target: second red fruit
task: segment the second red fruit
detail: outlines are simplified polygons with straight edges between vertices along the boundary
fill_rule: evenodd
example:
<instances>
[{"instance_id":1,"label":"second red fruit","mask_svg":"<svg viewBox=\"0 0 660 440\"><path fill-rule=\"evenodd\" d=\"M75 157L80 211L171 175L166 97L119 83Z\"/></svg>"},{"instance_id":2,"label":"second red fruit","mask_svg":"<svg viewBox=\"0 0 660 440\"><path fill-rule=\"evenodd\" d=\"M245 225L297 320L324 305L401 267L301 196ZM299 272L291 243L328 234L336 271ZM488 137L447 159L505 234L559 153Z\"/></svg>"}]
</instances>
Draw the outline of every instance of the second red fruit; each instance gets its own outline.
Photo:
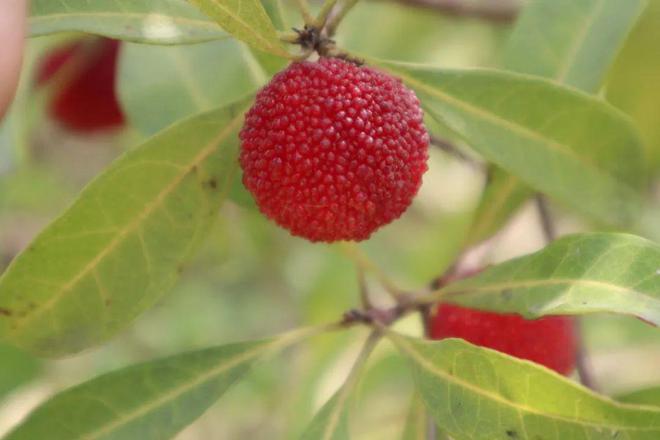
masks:
<instances>
[{"instance_id":1,"label":"second red fruit","mask_svg":"<svg viewBox=\"0 0 660 440\"><path fill-rule=\"evenodd\" d=\"M576 343L574 322L572 318L563 316L552 316L534 320L528 320L516 314L503 314L476 310L450 304L441 304L432 318L431 327L431 335L432 339L461 338L473 344L489 348L523 359L538 363L565 375L571 372L575 365Z\"/></svg>"},{"instance_id":2,"label":"second red fruit","mask_svg":"<svg viewBox=\"0 0 660 440\"><path fill-rule=\"evenodd\" d=\"M54 95L49 105L49 111L53 118L72 131L87 132L117 128L124 124L124 117L117 99L115 87L119 41L102 38L81 40L58 49L48 55L42 62L37 73L37 82L43 84L52 80L56 81Z\"/></svg>"}]
</instances>

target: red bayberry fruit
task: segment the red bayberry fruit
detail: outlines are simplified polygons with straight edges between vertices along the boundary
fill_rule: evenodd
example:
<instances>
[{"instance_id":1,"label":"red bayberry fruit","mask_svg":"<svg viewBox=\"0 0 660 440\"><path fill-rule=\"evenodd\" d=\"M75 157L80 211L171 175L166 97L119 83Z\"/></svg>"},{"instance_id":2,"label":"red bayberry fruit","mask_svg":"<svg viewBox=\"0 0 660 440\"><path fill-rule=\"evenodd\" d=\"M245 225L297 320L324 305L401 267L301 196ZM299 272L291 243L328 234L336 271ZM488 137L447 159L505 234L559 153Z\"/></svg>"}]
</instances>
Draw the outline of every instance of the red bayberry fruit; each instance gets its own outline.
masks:
<instances>
[{"instance_id":1,"label":"red bayberry fruit","mask_svg":"<svg viewBox=\"0 0 660 440\"><path fill-rule=\"evenodd\" d=\"M574 369L576 346L574 323L572 318L563 316L551 316L529 321L516 314L503 314L476 310L449 304L441 304L432 318L431 325L431 338L436 339L443 339L452 337L461 338L476 345L490 348L519 358L528 360L541 364L562 374L568 374Z\"/></svg>"},{"instance_id":2,"label":"red bayberry fruit","mask_svg":"<svg viewBox=\"0 0 660 440\"><path fill-rule=\"evenodd\" d=\"M253 195L261 211L293 234L314 241L365 240L378 228L396 219L407 209L418 190L427 167L429 137L423 123L423 115L416 95L395 78L375 70L335 58L323 58L317 62L294 63L274 77L272 81L258 93L255 103L246 116L245 124L240 134L242 145L240 157L244 184Z\"/></svg>"},{"instance_id":3,"label":"red bayberry fruit","mask_svg":"<svg viewBox=\"0 0 660 440\"><path fill-rule=\"evenodd\" d=\"M57 89L49 106L50 113L59 122L73 131L88 132L119 127L123 124L124 118L115 93L116 68L119 42L111 39L100 38L90 44L86 41L80 41L54 51L43 60L37 72L37 83L42 84L54 78L58 79Z\"/></svg>"}]
</instances>

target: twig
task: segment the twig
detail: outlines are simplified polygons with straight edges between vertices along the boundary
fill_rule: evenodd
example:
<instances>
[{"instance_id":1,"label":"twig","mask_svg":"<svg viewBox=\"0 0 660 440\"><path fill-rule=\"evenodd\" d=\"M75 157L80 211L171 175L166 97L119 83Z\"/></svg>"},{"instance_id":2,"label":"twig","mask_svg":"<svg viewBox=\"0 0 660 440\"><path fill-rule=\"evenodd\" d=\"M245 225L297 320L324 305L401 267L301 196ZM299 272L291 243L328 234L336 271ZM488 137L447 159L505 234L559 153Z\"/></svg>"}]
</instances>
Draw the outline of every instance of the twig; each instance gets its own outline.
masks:
<instances>
[{"instance_id":1,"label":"twig","mask_svg":"<svg viewBox=\"0 0 660 440\"><path fill-rule=\"evenodd\" d=\"M556 237L556 230L548 205L547 200L544 195L540 194L536 194L535 201L540 220L541 225L546 242L551 243Z\"/></svg>"},{"instance_id":2,"label":"twig","mask_svg":"<svg viewBox=\"0 0 660 440\"><path fill-rule=\"evenodd\" d=\"M473 158L466 154L462 151L454 144L447 139L435 136L431 136L430 144L436 147L459 160L480 171L484 171L482 164L477 161Z\"/></svg>"},{"instance_id":3,"label":"twig","mask_svg":"<svg viewBox=\"0 0 660 440\"><path fill-rule=\"evenodd\" d=\"M585 347L583 334L584 335L582 320L579 318L575 318L575 330L577 343L576 352L576 369L580 381L582 385L595 391L598 391L598 386L593 376L592 371Z\"/></svg>"},{"instance_id":4,"label":"twig","mask_svg":"<svg viewBox=\"0 0 660 440\"><path fill-rule=\"evenodd\" d=\"M522 6L521 0L510 0L488 1L484 0L478 1L454 0L396 0L400 3L425 8L432 9L447 15L458 17L469 17L482 19L495 22L504 23L512 22L517 16Z\"/></svg>"}]
</instances>

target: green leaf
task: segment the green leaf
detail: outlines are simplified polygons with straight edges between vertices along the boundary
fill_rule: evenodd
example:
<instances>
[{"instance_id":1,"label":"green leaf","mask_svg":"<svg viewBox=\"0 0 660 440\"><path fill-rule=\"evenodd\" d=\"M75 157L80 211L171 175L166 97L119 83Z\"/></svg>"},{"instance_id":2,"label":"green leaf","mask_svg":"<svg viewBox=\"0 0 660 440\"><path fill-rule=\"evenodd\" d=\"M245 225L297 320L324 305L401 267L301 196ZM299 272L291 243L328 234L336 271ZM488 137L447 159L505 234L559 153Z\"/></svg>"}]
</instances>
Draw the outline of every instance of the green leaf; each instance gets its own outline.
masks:
<instances>
[{"instance_id":1,"label":"green leaf","mask_svg":"<svg viewBox=\"0 0 660 440\"><path fill-rule=\"evenodd\" d=\"M315 416L313 420L302 435L301 440L347 440L350 438L348 420L348 411L347 404L349 391L346 387L342 387L333 396L320 410Z\"/></svg>"},{"instance_id":2,"label":"green leaf","mask_svg":"<svg viewBox=\"0 0 660 440\"><path fill-rule=\"evenodd\" d=\"M383 66L397 75L417 92L425 108L431 116L441 121L466 139L469 144L491 161L519 177L535 189L555 197L583 213L619 225L629 224L636 220L642 204L640 193L646 188L642 149L635 129L628 119L609 105L591 96L554 84L547 80L518 74L487 70L455 71L383 62Z\"/></svg>"},{"instance_id":3,"label":"green leaf","mask_svg":"<svg viewBox=\"0 0 660 440\"><path fill-rule=\"evenodd\" d=\"M34 357L8 345L0 344L0 399L9 392L35 378L39 372L41 368L40 362Z\"/></svg>"},{"instance_id":4,"label":"green leaf","mask_svg":"<svg viewBox=\"0 0 660 440\"><path fill-rule=\"evenodd\" d=\"M658 121L658 102L660 102L660 88L644 86L648 84L656 84L660 79L660 27L660 1L653 0L645 10L638 24L632 32L616 61L608 80L605 92L607 100L630 115L640 130L645 141L649 163L649 167L656 176L660 170L660 125Z\"/></svg>"},{"instance_id":5,"label":"green leaf","mask_svg":"<svg viewBox=\"0 0 660 440\"><path fill-rule=\"evenodd\" d=\"M351 394L355 387L364 366L374 348L382 336L377 332L372 332L363 347L345 382L342 386L324 405L315 416L302 435L300 440L348 440L350 437L349 422L349 403Z\"/></svg>"},{"instance_id":6,"label":"green leaf","mask_svg":"<svg viewBox=\"0 0 660 440\"><path fill-rule=\"evenodd\" d=\"M290 57L280 42L275 28L260 0L190 0L191 3L199 7L203 12L216 21L229 33L253 47L266 52L286 58Z\"/></svg>"},{"instance_id":7,"label":"green leaf","mask_svg":"<svg viewBox=\"0 0 660 440\"><path fill-rule=\"evenodd\" d=\"M475 346L457 338L434 342L389 334L390 338L410 361L417 388L436 421L454 440L536 439L586 440L609 439L650 440L660 438L660 410L618 403L597 394L543 367L527 361L520 360L492 350Z\"/></svg>"},{"instance_id":8,"label":"green leaf","mask_svg":"<svg viewBox=\"0 0 660 440\"><path fill-rule=\"evenodd\" d=\"M246 105L242 102L183 121L170 128L120 158L86 188L75 203L59 218L46 228L10 266L0 280L0 338L38 355L55 356L76 352L108 339L127 325L139 314L154 304L176 280L180 272L207 234L236 170L237 134Z\"/></svg>"},{"instance_id":9,"label":"green leaf","mask_svg":"<svg viewBox=\"0 0 660 440\"><path fill-rule=\"evenodd\" d=\"M412 400L402 436L402 440L428 440L427 432L429 425L428 413L421 397L419 393L415 393Z\"/></svg>"},{"instance_id":10,"label":"green leaf","mask_svg":"<svg viewBox=\"0 0 660 440\"><path fill-rule=\"evenodd\" d=\"M531 318L555 314L577 314L605 312L635 316L656 325L660 325L660 246L643 238L625 234L601 233L589 233L567 236L554 242L538 252L496 265L474 276L447 286L443 291L449 301L472 307L503 312L515 312Z\"/></svg>"},{"instance_id":11,"label":"green leaf","mask_svg":"<svg viewBox=\"0 0 660 440\"><path fill-rule=\"evenodd\" d=\"M647 405L656 406L660 407L660 386L656 386L648 388L640 389L635 391L620 395L616 397L616 400L626 403L642 405Z\"/></svg>"},{"instance_id":12,"label":"green leaf","mask_svg":"<svg viewBox=\"0 0 660 440\"><path fill-rule=\"evenodd\" d=\"M170 438L201 415L234 383L243 377L257 360L268 352L289 343L290 338L284 338L233 344L178 355L125 368L101 376L58 394L39 407L4 440L41 439L57 440L162 439Z\"/></svg>"},{"instance_id":13,"label":"green leaf","mask_svg":"<svg viewBox=\"0 0 660 440\"><path fill-rule=\"evenodd\" d=\"M515 27L503 56L503 66L509 70L553 79L558 82L592 93L596 92L601 86L609 68L633 25L637 20L646 4L646 0L580 0L536 0L525 7Z\"/></svg>"},{"instance_id":14,"label":"green leaf","mask_svg":"<svg viewBox=\"0 0 660 440\"><path fill-rule=\"evenodd\" d=\"M184 0L31 0L31 11L29 19L29 35L33 37L62 32L87 32L113 38L152 44L182 44L226 38L227 34L215 23L206 17Z\"/></svg>"},{"instance_id":15,"label":"green leaf","mask_svg":"<svg viewBox=\"0 0 660 440\"><path fill-rule=\"evenodd\" d=\"M152 46L136 44L125 44L120 54L118 92L122 107L133 125L144 134L150 135L181 119L234 101L252 92L267 80L267 76L247 47L234 40L222 40L186 46Z\"/></svg>"},{"instance_id":16,"label":"green leaf","mask_svg":"<svg viewBox=\"0 0 660 440\"><path fill-rule=\"evenodd\" d=\"M586 0L577 2L572 0L538 0L527 4L518 20L504 53L502 66L508 70L545 77L580 89L589 93L595 93L601 86L608 70L630 29L636 21L645 4L644 0L621 1L617 0ZM492 179L477 209L473 226L468 238L470 243L481 241L496 232L529 197L533 192L515 177L498 168L493 168L491 175Z\"/></svg>"},{"instance_id":17,"label":"green leaf","mask_svg":"<svg viewBox=\"0 0 660 440\"><path fill-rule=\"evenodd\" d=\"M144 134L151 135L181 119L234 101L253 92L267 80L268 76L249 48L236 40L222 40L187 46L152 46L136 44L124 44L120 58L118 91L123 110L127 114L131 124ZM236 173L229 197L244 207L254 209L256 205L242 183L240 173ZM273 55L259 52L267 58Z\"/></svg>"}]
</instances>

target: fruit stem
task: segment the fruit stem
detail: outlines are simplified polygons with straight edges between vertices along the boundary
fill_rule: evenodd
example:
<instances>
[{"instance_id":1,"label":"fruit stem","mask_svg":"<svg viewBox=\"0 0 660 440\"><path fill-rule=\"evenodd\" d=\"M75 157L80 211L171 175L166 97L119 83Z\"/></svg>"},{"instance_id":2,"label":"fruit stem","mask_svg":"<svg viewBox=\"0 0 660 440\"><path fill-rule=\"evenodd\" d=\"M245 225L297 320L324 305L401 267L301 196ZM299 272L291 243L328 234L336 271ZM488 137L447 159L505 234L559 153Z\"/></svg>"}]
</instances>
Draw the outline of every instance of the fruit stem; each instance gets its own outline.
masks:
<instances>
[{"instance_id":1,"label":"fruit stem","mask_svg":"<svg viewBox=\"0 0 660 440\"><path fill-rule=\"evenodd\" d=\"M326 0L322 6L320 11L312 25L317 29L322 30L325 26L327 22L328 18L333 10L338 0Z\"/></svg>"},{"instance_id":2,"label":"fruit stem","mask_svg":"<svg viewBox=\"0 0 660 440\"><path fill-rule=\"evenodd\" d=\"M291 32L278 32L278 36L280 40L280 41L291 44L298 44L299 36L297 33Z\"/></svg>"},{"instance_id":3,"label":"fruit stem","mask_svg":"<svg viewBox=\"0 0 660 440\"><path fill-rule=\"evenodd\" d=\"M369 297L368 289L366 281L365 272L361 267L357 267L357 271L358 285L360 293L361 304L364 309L368 309L374 307Z\"/></svg>"},{"instance_id":4,"label":"fruit stem","mask_svg":"<svg viewBox=\"0 0 660 440\"><path fill-rule=\"evenodd\" d=\"M358 0L346 0L342 6L336 14L330 16L327 21L326 26L326 33L330 38L334 35L338 26L350 10L357 4Z\"/></svg>"},{"instance_id":5,"label":"fruit stem","mask_svg":"<svg viewBox=\"0 0 660 440\"><path fill-rule=\"evenodd\" d=\"M295 0L298 8L303 18L305 24L311 26L314 24L315 20L312 14L307 0Z\"/></svg>"}]
</instances>

